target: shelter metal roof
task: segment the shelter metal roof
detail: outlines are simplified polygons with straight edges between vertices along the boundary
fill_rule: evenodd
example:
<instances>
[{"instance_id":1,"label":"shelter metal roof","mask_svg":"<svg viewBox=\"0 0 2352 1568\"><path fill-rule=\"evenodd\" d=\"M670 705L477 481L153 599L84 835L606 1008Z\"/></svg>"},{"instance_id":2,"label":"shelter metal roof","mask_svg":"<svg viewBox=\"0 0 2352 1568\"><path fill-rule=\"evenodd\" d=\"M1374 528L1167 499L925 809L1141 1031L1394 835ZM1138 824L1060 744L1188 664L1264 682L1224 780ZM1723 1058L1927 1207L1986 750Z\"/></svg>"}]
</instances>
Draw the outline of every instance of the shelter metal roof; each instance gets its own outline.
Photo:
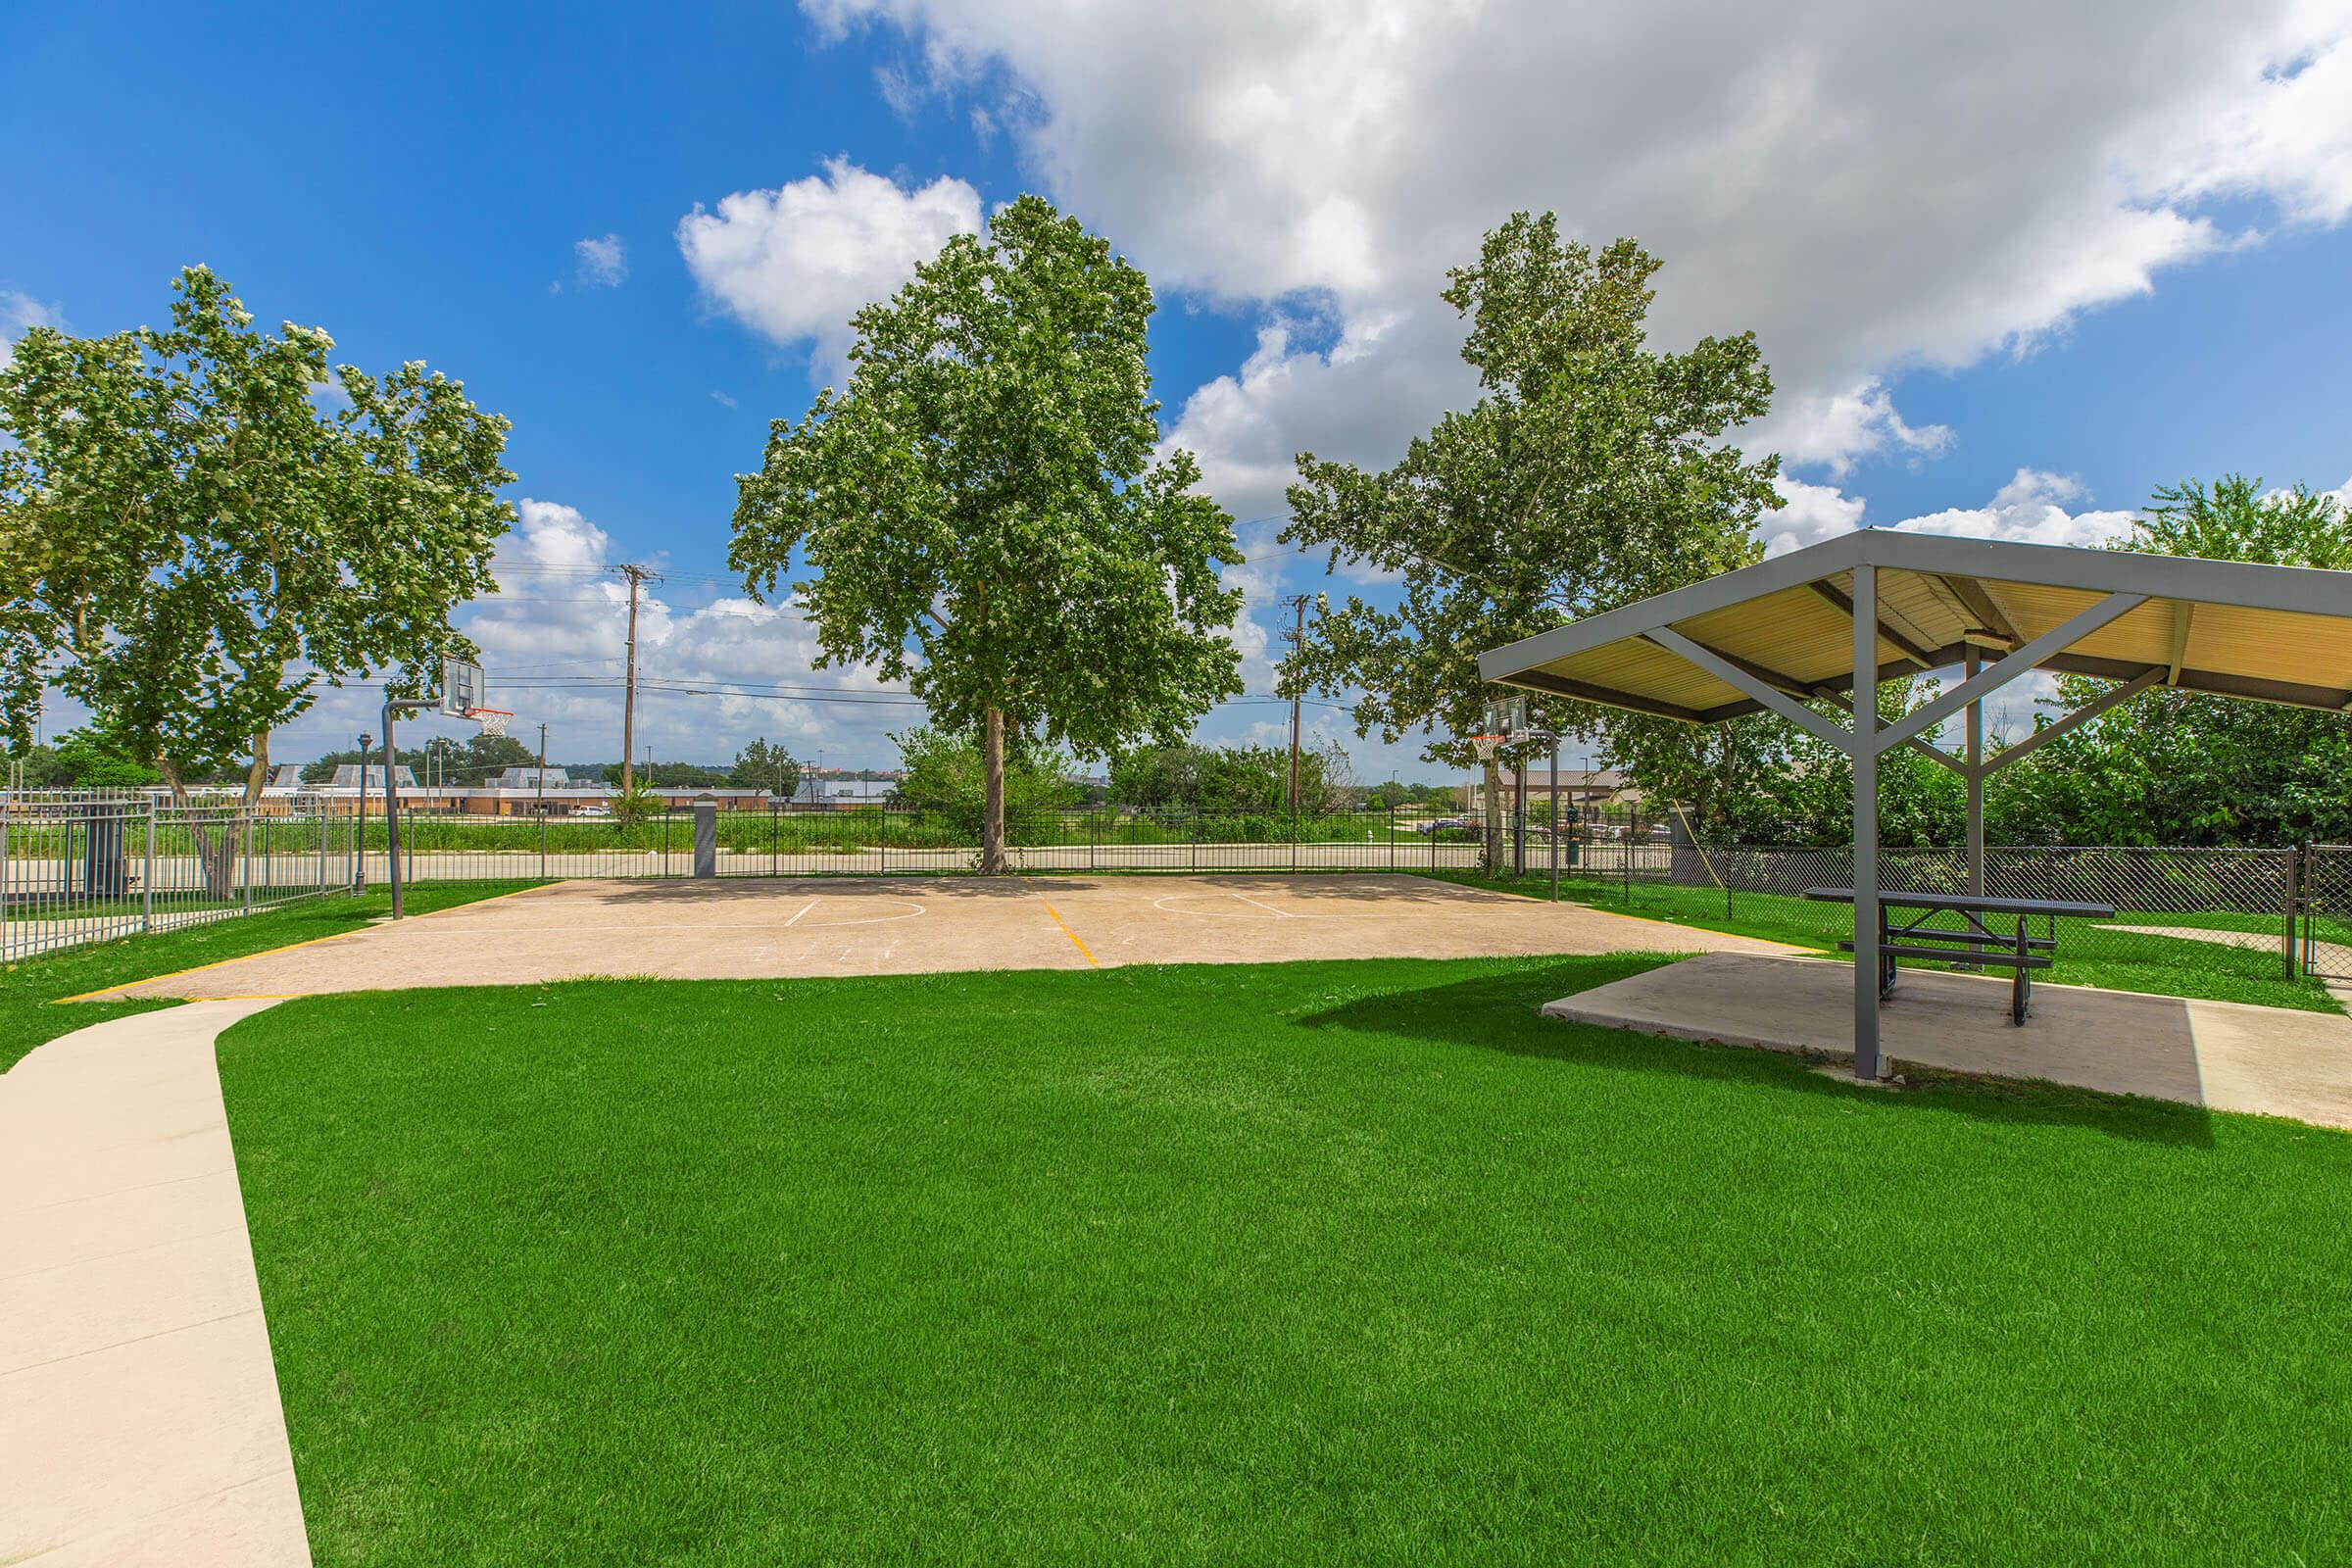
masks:
<instances>
[{"instance_id":1,"label":"shelter metal roof","mask_svg":"<svg viewBox=\"0 0 2352 1568\"><path fill-rule=\"evenodd\" d=\"M2034 662L2034 667L2292 706L2352 712L2352 573L1866 529L1592 616L1481 655L1485 679L1702 724L1759 710L1763 704L1666 644L1684 639L1768 686L1800 698L1851 691L1854 654L1850 592L1856 565L1877 567L1882 680L1959 664L1972 644L1997 659L2124 594L2139 601Z\"/></svg>"}]
</instances>

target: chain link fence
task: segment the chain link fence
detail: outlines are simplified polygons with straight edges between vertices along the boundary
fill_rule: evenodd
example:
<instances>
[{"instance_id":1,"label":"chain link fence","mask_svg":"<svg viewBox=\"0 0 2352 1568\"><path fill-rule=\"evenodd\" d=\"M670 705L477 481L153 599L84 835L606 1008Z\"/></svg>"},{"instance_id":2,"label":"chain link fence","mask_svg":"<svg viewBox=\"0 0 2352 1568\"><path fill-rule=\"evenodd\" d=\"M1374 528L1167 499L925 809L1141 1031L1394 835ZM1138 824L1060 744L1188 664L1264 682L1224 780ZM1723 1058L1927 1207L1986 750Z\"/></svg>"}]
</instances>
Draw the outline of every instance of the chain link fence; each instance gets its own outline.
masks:
<instances>
[{"instance_id":1,"label":"chain link fence","mask_svg":"<svg viewBox=\"0 0 2352 1568\"><path fill-rule=\"evenodd\" d=\"M358 872L358 835L348 805L304 797L247 808L234 800L174 801L141 792L95 790L0 791L0 961L12 961L56 948L228 918L352 888Z\"/></svg>"},{"instance_id":2,"label":"chain link fence","mask_svg":"<svg viewBox=\"0 0 2352 1568\"><path fill-rule=\"evenodd\" d=\"M2291 978L2297 939L2296 879L2302 857L2293 849L2071 846L1987 846L1981 888L1972 888L1966 855L1957 848L1884 848L1880 857L1880 884L1887 891L2098 903L2118 910L2112 921L2038 917L2030 933L2058 939L2061 957L2168 966L2193 960L2251 978ZM1676 845L1666 881L1707 899L1707 910L1790 940L1828 946L1850 934L1850 907L1801 898L1806 888L1853 886L1851 848L1705 845L1682 839ZM1949 914L1930 923L1958 929L1962 918Z\"/></svg>"},{"instance_id":3,"label":"chain link fence","mask_svg":"<svg viewBox=\"0 0 2352 1568\"><path fill-rule=\"evenodd\" d=\"M2352 845L2325 844L2309 846L2303 864L2303 911L2301 964L2305 972L2319 978L2352 984Z\"/></svg>"}]
</instances>

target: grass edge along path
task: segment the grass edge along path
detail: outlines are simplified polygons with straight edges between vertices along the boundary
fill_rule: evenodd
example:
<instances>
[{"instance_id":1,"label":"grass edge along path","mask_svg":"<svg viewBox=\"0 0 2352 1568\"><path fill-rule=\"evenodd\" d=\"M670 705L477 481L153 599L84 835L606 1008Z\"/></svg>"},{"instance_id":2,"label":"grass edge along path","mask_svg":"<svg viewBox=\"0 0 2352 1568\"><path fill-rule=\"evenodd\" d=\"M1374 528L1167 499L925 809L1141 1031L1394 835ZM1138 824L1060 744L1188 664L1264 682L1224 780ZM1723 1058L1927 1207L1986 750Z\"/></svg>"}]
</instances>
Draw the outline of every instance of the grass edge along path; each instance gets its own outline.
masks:
<instances>
[{"instance_id":1,"label":"grass edge along path","mask_svg":"<svg viewBox=\"0 0 2352 1568\"><path fill-rule=\"evenodd\" d=\"M177 1004L178 999L151 998L61 1003L65 999L357 930L390 914L388 890L377 889L353 895L334 895L171 931L76 945L29 956L0 967L0 1074L48 1040L111 1019ZM418 884L407 888L404 908L413 915L472 903L542 885L534 880L502 882Z\"/></svg>"},{"instance_id":2,"label":"grass edge along path","mask_svg":"<svg viewBox=\"0 0 2352 1568\"><path fill-rule=\"evenodd\" d=\"M2142 914L2123 910L2114 922L2062 920L2055 967L2035 973L2036 982L2328 1012L2342 1011L2322 982L2305 975L2286 981L2276 947L2255 949L2179 938L2101 931L2107 925L2157 924L2256 930L2260 916ZM1585 879L1562 875L1560 900L1641 918L1785 943L1837 956L1836 943L1847 934L1848 906L1812 903L1790 895L1739 892L1727 917L1720 888L1636 879L1629 884L1604 872ZM1548 873L1534 871L1524 877L1441 868L1414 870L1413 875L1539 900L1549 899Z\"/></svg>"},{"instance_id":3,"label":"grass edge along path","mask_svg":"<svg viewBox=\"0 0 2352 1568\"><path fill-rule=\"evenodd\" d=\"M2334 1561L2352 1553L2339 1412L2352 1400L2352 1136L2046 1086L1947 1080L1892 1096L1829 1081L1795 1056L1655 1040L1538 1018L1538 1004L1660 962L1626 956L1117 968L770 982L604 981L289 1001L223 1035L220 1066L316 1561L339 1564L857 1561L1710 1563Z\"/></svg>"}]
</instances>

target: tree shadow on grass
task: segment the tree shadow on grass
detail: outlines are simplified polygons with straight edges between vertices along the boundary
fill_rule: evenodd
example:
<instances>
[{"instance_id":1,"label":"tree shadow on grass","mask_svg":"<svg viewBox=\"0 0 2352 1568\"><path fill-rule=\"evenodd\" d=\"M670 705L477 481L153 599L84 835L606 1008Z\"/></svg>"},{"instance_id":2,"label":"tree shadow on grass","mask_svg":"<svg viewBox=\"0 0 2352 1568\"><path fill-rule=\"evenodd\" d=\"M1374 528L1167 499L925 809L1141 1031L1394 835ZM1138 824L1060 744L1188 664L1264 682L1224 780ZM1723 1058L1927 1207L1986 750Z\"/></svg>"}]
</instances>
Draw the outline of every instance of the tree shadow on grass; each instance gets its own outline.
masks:
<instances>
[{"instance_id":1,"label":"tree shadow on grass","mask_svg":"<svg viewBox=\"0 0 2352 1568\"><path fill-rule=\"evenodd\" d=\"M1540 1016L1537 1009L1546 1002L1651 970L1673 959L1658 954L1567 957L1534 968L1521 967L1437 986L1363 997L1294 1020L1299 1026L1375 1033L1587 1066L1755 1084L1791 1094L1838 1098L1892 1112L1945 1111L2007 1124L2063 1124L2137 1141L2187 1147L2212 1147L2212 1113L2202 1106L2050 1083L1916 1069L1908 1072L1913 1087L1895 1091L1863 1088L1814 1070L1834 1057L1686 1041Z\"/></svg>"}]
</instances>

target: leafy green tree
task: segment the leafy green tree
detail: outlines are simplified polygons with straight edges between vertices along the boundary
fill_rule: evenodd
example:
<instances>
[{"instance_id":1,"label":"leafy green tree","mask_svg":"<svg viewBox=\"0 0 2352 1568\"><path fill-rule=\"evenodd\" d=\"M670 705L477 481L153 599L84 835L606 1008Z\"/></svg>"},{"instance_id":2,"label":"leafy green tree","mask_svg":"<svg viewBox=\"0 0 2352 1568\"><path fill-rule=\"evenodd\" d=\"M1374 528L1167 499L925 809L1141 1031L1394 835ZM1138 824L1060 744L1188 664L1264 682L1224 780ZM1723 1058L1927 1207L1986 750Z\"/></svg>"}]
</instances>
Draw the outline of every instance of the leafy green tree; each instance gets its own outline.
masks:
<instances>
[{"instance_id":1,"label":"leafy green tree","mask_svg":"<svg viewBox=\"0 0 2352 1568\"><path fill-rule=\"evenodd\" d=\"M2009 840L2109 844L2274 845L2304 840L2352 841L2352 716L2156 689L2134 698L1994 775L1987 791L1987 832ZM2161 489L2112 547L2143 553L2352 570L2352 513L2333 497L2303 487L2270 494L2259 478L2230 473L2209 487L2194 479ZM2111 684L2086 677L2062 676L2055 707L2060 712L2091 700Z\"/></svg>"},{"instance_id":2,"label":"leafy green tree","mask_svg":"<svg viewBox=\"0 0 2352 1568\"><path fill-rule=\"evenodd\" d=\"M1468 765L1490 693L1477 674L1478 652L1759 559L1755 519L1779 506L1776 457L1750 463L1727 437L1768 411L1772 383L1751 333L1703 339L1684 354L1660 353L1646 343L1645 318L1659 263L1630 239L1597 251L1561 239L1555 217L1518 214L1488 235L1477 264L1453 270L1444 297L1469 323L1462 357L1477 369L1482 396L1470 410L1448 414L1385 472L1300 454L1284 538L1397 579L1402 597L1394 610L1354 597L1318 617L1283 672L1283 690L1357 691L1352 715L1360 735L1377 730L1391 744L1426 724L1436 733L1422 755L1451 767ZM1586 704L1538 704L1549 726L1609 744L1626 717ZM1486 765L1490 855L1499 843L1499 772L1534 746ZM1657 735L1642 742L1648 753L1690 738Z\"/></svg>"},{"instance_id":3,"label":"leafy green tree","mask_svg":"<svg viewBox=\"0 0 2352 1568\"><path fill-rule=\"evenodd\" d=\"M1289 809L1289 755L1286 747L1209 747L1184 742L1176 745L1143 748L1113 760L1111 795L1121 803L1138 807L1271 813ZM1345 750L1334 744L1300 751L1298 809L1310 815L1344 808L1351 775Z\"/></svg>"},{"instance_id":4,"label":"leafy green tree","mask_svg":"<svg viewBox=\"0 0 2352 1568\"><path fill-rule=\"evenodd\" d=\"M761 736L739 751L729 774L729 783L736 788L768 790L777 799L788 799L797 792L800 778L800 765L782 746L770 744Z\"/></svg>"},{"instance_id":5,"label":"leafy green tree","mask_svg":"<svg viewBox=\"0 0 2352 1568\"><path fill-rule=\"evenodd\" d=\"M893 804L947 823L958 833L981 837L990 808L988 765L981 747L969 736L923 726L892 737L903 755L903 775L892 795ZM1030 837L1047 824L1053 813L1074 805L1080 792L1068 779L1072 761L1064 752L1024 740L1010 746L1003 758L997 800L1004 831L1017 839Z\"/></svg>"},{"instance_id":6,"label":"leafy green tree","mask_svg":"<svg viewBox=\"0 0 2352 1568\"><path fill-rule=\"evenodd\" d=\"M18 750L0 751L0 785L17 785L28 789L48 789L72 786L73 773L59 759L56 748L36 743Z\"/></svg>"},{"instance_id":7,"label":"leafy green tree","mask_svg":"<svg viewBox=\"0 0 2352 1568\"><path fill-rule=\"evenodd\" d=\"M80 788L114 788L134 789L160 782L158 770L133 755L112 737L87 726L67 731L57 739L55 755L71 785Z\"/></svg>"},{"instance_id":8,"label":"leafy green tree","mask_svg":"<svg viewBox=\"0 0 2352 1568\"><path fill-rule=\"evenodd\" d=\"M1026 195L993 215L986 236L957 235L892 299L858 312L849 390L826 390L799 423L775 422L760 473L742 477L730 559L756 599L771 596L797 554L814 575L790 585L817 627L822 664L868 663L926 700L935 725L981 738L986 784L981 869L1003 872L1004 761L1008 734L1092 756L1111 755L1147 737L1178 740L1214 702L1239 692L1238 653L1226 635L1241 603L1215 569L1241 561L1227 514L1195 490L1200 470L1188 452L1155 453L1159 432L1145 353L1152 298L1144 274L1041 198Z\"/></svg>"},{"instance_id":9,"label":"leafy green tree","mask_svg":"<svg viewBox=\"0 0 2352 1568\"><path fill-rule=\"evenodd\" d=\"M169 325L82 340L37 327L19 340L0 383L0 729L22 734L40 693L39 661L62 658L54 681L89 708L99 728L174 788L244 757L248 803L268 780L270 732L310 709L321 686L402 664L420 682L443 654L471 652L447 621L453 606L493 589L490 553L514 513L491 492L514 477L501 465L508 421L476 411L459 383L413 362L379 378L330 362L326 332L291 323L269 335L210 270L192 267L177 277ZM313 394L331 377L348 406L325 412Z\"/></svg>"}]
</instances>

